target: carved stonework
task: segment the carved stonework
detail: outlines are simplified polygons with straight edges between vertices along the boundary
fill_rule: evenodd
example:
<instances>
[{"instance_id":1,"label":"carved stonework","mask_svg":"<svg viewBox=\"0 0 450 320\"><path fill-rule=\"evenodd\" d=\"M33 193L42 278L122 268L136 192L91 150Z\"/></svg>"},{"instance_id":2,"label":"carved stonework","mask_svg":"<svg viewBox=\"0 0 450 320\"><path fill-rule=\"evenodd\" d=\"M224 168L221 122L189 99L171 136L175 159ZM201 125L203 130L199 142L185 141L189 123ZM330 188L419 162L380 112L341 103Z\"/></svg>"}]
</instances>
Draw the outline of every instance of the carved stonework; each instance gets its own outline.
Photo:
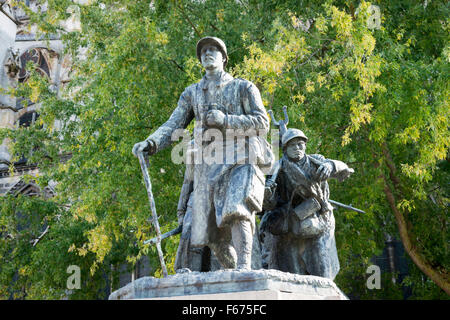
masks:
<instances>
[{"instance_id":1,"label":"carved stonework","mask_svg":"<svg viewBox=\"0 0 450 320\"><path fill-rule=\"evenodd\" d=\"M33 182L25 182L24 180L20 180L12 186L10 188L7 193L16 196L20 194L28 196L42 196L45 198L50 198L56 195L56 193L52 186L48 185L42 189L36 184Z\"/></svg>"},{"instance_id":2,"label":"carved stonework","mask_svg":"<svg viewBox=\"0 0 450 320\"><path fill-rule=\"evenodd\" d=\"M50 77L50 68L52 65L52 60L51 62L52 57L55 57L55 53L52 52L45 48L34 48L27 51L20 56L20 71L18 75L18 82L26 82L30 76L30 72L27 68L27 63L30 61L36 65L35 70L42 76L46 77Z\"/></svg>"},{"instance_id":3,"label":"carved stonework","mask_svg":"<svg viewBox=\"0 0 450 320\"><path fill-rule=\"evenodd\" d=\"M5 72L10 79L16 79L17 76L20 71L20 58L17 51L15 52L10 48L8 48L8 56L5 63Z\"/></svg>"}]
</instances>

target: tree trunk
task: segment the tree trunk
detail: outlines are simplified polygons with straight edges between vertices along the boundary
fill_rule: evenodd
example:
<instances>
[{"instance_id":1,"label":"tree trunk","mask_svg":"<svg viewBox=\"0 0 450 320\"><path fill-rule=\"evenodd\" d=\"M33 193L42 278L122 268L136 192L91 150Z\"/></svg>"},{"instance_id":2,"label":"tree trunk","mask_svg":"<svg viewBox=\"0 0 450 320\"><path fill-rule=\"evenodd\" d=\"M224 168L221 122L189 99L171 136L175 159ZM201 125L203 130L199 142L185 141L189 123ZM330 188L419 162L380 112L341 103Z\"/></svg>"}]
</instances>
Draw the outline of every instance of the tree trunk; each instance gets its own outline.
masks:
<instances>
[{"instance_id":1,"label":"tree trunk","mask_svg":"<svg viewBox=\"0 0 450 320\"><path fill-rule=\"evenodd\" d=\"M409 232L407 222L398 208L393 191L391 190L388 178L383 173L382 175L384 182L384 192L391 208L394 214L401 240L406 251L412 260L422 272L426 275L437 285L449 295L450 295L450 283L448 274L443 274L433 268L427 260L422 256L413 242ZM400 181L396 175L395 165L391 157L386 145L383 145L383 152L387 166L388 166L390 174L390 180L393 184L395 188L401 192L400 187Z\"/></svg>"}]
</instances>

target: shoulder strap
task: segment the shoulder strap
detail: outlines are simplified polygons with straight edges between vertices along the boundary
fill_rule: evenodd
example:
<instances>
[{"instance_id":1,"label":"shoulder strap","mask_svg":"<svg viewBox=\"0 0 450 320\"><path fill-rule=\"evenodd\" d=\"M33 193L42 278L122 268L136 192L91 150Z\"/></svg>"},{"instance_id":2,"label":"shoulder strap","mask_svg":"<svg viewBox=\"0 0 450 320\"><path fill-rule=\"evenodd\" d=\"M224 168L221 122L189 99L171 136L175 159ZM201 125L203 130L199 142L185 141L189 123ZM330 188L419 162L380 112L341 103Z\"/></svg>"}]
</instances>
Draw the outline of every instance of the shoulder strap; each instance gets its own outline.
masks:
<instances>
[{"instance_id":1,"label":"shoulder strap","mask_svg":"<svg viewBox=\"0 0 450 320\"><path fill-rule=\"evenodd\" d=\"M237 78L237 79L239 82L239 88L241 96L241 98L245 114L250 114L251 112L250 106L249 104L248 93L247 89L252 85L246 80L241 78Z\"/></svg>"}]
</instances>

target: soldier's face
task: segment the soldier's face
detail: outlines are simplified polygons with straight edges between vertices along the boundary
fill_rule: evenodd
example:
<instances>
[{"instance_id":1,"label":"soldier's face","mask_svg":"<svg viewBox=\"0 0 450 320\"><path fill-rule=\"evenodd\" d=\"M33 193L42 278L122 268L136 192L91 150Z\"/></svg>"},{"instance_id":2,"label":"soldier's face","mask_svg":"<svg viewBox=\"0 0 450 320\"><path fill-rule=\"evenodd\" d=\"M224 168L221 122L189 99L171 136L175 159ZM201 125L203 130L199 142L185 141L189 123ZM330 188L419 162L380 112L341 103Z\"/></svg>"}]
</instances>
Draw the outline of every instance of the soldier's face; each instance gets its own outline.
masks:
<instances>
[{"instance_id":1,"label":"soldier's face","mask_svg":"<svg viewBox=\"0 0 450 320\"><path fill-rule=\"evenodd\" d=\"M305 155L306 146L306 142L302 139L298 138L294 138L287 143L286 149L286 153L288 157L291 161L298 161L302 159Z\"/></svg>"},{"instance_id":2,"label":"soldier's face","mask_svg":"<svg viewBox=\"0 0 450 320\"><path fill-rule=\"evenodd\" d=\"M216 46L212 45L204 45L201 51L201 62L205 69L217 69L222 70L223 68L224 58L221 52Z\"/></svg>"}]
</instances>

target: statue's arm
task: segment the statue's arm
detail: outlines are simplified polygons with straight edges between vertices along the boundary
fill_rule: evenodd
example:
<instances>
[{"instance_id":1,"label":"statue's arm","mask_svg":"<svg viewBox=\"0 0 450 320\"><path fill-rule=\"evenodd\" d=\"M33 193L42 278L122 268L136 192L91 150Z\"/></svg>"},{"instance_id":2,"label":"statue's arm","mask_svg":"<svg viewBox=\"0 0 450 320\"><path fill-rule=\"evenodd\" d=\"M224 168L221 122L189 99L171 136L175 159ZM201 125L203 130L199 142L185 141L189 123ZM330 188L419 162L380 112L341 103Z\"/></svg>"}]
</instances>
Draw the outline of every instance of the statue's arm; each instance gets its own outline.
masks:
<instances>
[{"instance_id":1,"label":"statue's arm","mask_svg":"<svg viewBox=\"0 0 450 320\"><path fill-rule=\"evenodd\" d=\"M330 177L335 178L341 181L345 180L347 178L353 173L354 173L354 169L350 168L347 164L341 161L337 160L328 160L333 163L334 167L334 169Z\"/></svg>"},{"instance_id":2,"label":"statue's arm","mask_svg":"<svg viewBox=\"0 0 450 320\"><path fill-rule=\"evenodd\" d=\"M345 163L339 160L327 159L321 155L316 154L310 156L314 159L312 160L317 160L321 163L331 164L330 165L332 169L329 178L334 178L338 179L342 181L350 176L354 171L352 168L348 167L349 166Z\"/></svg>"},{"instance_id":3,"label":"statue's arm","mask_svg":"<svg viewBox=\"0 0 450 320\"><path fill-rule=\"evenodd\" d=\"M261 130L269 130L269 120L258 89L254 84L248 81L243 81L240 88L241 92L241 102L244 108L245 114L239 115L226 115L225 126L228 129L242 129L246 130L250 129Z\"/></svg>"},{"instance_id":4,"label":"statue's arm","mask_svg":"<svg viewBox=\"0 0 450 320\"><path fill-rule=\"evenodd\" d=\"M279 198L280 193L280 189L284 181L283 174L281 166L283 166L280 159L278 163L279 168L270 179L266 179L265 191L264 196L263 207L263 211L272 210L277 206Z\"/></svg>"},{"instance_id":5,"label":"statue's arm","mask_svg":"<svg viewBox=\"0 0 450 320\"><path fill-rule=\"evenodd\" d=\"M276 185L272 186L267 186L266 184L265 188L263 204L263 211L271 210L275 208L277 203L276 189L277 187Z\"/></svg>"},{"instance_id":6,"label":"statue's arm","mask_svg":"<svg viewBox=\"0 0 450 320\"><path fill-rule=\"evenodd\" d=\"M184 129L191 122L194 117L194 113L193 108L191 102L191 92L192 88L188 87L181 95L176 108L173 112L168 120L146 139L149 143L153 143L155 147L155 153L163 149L168 146L172 143L172 133L177 129Z\"/></svg>"}]
</instances>

